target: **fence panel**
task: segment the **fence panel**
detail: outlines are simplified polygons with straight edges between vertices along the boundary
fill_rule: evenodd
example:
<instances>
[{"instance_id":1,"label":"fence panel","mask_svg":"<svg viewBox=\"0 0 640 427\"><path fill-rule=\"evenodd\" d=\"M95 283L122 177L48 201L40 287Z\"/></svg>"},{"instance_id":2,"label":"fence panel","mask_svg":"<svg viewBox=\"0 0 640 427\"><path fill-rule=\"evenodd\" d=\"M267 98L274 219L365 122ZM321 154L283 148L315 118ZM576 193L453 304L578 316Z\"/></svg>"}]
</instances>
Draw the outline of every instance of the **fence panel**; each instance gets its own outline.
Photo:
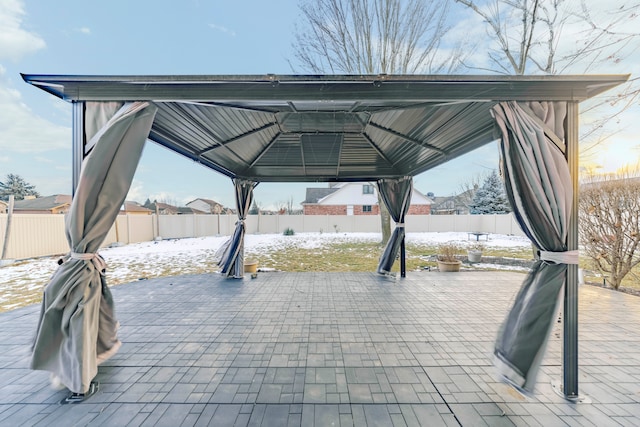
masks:
<instances>
[{"instance_id":1,"label":"fence panel","mask_svg":"<svg viewBox=\"0 0 640 427\"><path fill-rule=\"evenodd\" d=\"M237 219L236 215L143 215L119 215L115 223L111 228L102 246L106 247L115 242L120 242L126 244L152 240L159 234L163 238L183 238L219 235L232 235ZM14 214L8 249L7 258L18 259L61 254L69 251L65 235L64 215ZM248 234L259 233L264 234L281 233L287 228L291 228L296 232L328 233L343 232L381 232L379 216L315 215L250 215L246 222ZM512 215L411 215L406 217L406 232L464 232L477 231L500 234L524 236ZM0 245L4 242L7 214L0 214Z\"/></svg>"},{"instance_id":2,"label":"fence panel","mask_svg":"<svg viewBox=\"0 0 640 427\"><path fill-rule=\"evenodd\" d=\"M195 221L193 217L196 215L160 215L158 219L159 221L159 228L160 236L165 239L172 238L182 238L193 237L195 236L194 229Z\"/></svg>"},{"instance_id":3,"label":"fence panel","mask_svg":"<svg viewBox=\"0 0 640 427\"><path fill-rule=\"evenodd\" d=\"M219 234L218 215L194 215L194 231L195 237L199 237L212 236Z\"/></svg>"},{"instance_id":4,"label":"fence panel","mask_svg":"<svg viewBox=\"0 0 640 427\"><path fill-rule=\"evenodd\" d=\"M64 216L60 214L54 215L13 214L6 256L7 259L20 259L61 254L69 252L69 248L65 233ZM7 218L7 213L0 216L0 252L4 243Z\"/></svg>"},{"instance_id":5,"label":"fence panel","mask_svg":"<svg viewBox=\"0 0 640 427\"><path fill-rule=\"evenodd\" d=\"M127 220L128 238L128 243L135 243L148 241L152 241L154 238L153 219L151 215L141 215L126 215Z\"/></svg>"}]
</instances>

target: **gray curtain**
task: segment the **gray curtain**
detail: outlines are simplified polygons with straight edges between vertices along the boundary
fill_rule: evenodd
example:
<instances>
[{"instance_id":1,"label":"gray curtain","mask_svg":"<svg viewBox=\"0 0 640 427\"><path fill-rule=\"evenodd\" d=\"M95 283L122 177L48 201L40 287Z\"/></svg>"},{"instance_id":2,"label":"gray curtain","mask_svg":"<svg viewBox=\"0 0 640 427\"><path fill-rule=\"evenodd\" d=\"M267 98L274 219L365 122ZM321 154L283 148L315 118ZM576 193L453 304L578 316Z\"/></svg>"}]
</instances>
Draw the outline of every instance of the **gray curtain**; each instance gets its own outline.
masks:
<instances>
[{"instance_id":1,"label":"gray curtain","mask_svg":"<svg viewBox=\"0 0 640 427\"><path fill-rule=\"evenodd\" d=\"M45 287L44 291L40 317L32 350L31 369L51 371L67 388L76 393L86 393L100 363L116 353L121 344L117 337L118 324L115 316L114 303L104 276L105 261L96 253L115 220L128 192L157 108L147 103L136 102L123 105L100 129L94 135L86 134L91 152L84 160L78 186L66 222L66 234L71 250ZM87 117L91 120L95 118L91 106L87 104Z\"/></svg>"},{"instance_id":2,"label":"gray curtain","mask_svg":"<svg viewBox=\"0 0 640 427\"><path fill-rule=\"evenodd\" d=\"M397 256L402 242L405 236L405 228L404 223L406 214L409 210L413 187L412 182L412 177L402 177L395 179L382 179L377 182L378 190L396 226L380 258L377 270L378 274L389 274Z\"/></svg>"},{"instance_id":3,"label":"gray curtain","mask_svg":"<svg viewBox=\"0 0 640 427\"><path fill-rule=\"evenodd\" d=\"M218 263L221 267L221 273L225 274L229 277L240 278L244 277L244 247L245 221L253 199L253 190L258 183L252 181L240 179L234 179L233 182L235 186L237 211L238 219L234 233L230 239L225 244L221 259Z\"/></svg>"},{"instance_id":4,"label":"gray curtain","mask_svg":"<svg viewBox=\"0 0 640 427\"><path fill-rule=\"evenodd\" d=\"M502 326L495 345L495 363L504 379L525 392L532 392L537 374L557 310L561 291L566 279L567 264L577 264L577 251L568 252L566 245L573 190L567 162L562 151L564 134L563 123L566 113L566 103L541 103L519 104L515 102L502 102L494 107L492 112L502 135L500 146L506 191L516 218L524 232L538 249L539 257L524 281L515 301Z\"/></svg>"}]
</instances>

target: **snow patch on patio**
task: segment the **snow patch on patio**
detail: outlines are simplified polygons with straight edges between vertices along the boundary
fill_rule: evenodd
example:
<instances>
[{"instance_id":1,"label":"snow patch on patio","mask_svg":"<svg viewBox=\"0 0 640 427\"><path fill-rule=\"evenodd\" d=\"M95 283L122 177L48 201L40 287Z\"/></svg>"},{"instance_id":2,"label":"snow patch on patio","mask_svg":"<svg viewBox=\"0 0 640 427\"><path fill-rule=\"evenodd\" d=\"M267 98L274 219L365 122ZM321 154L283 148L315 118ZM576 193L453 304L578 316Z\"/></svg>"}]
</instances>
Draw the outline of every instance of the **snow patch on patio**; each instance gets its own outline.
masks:
<instances>
[{"instance_id":1,"label":"snow patch on patio","mask_svg":"<svg viewBox=\"0 0 640 427\"><path fill-rule=\"evenodd\" d=\"M157 276L159 271L171 275L190 274L205 266L210 266L216 250L228 239L227 235L195 238L173 239L138 243L102 249L100 253L108 264L107 276L109 283L117 283L134 277L143 278ZM267 253L289 248L314 249L330 243L345 243L378 242L380 238L380 233L298 233L292 236L285 236L281 234L246 234L245 245L246 251ZM56 270L59 257L47 257L20 261L0 269L0 305L7 309L6 302L26 292L38 294ZM469 236L464 232L434 232L430 233L407 233L406 242L426 245L447 242L456 242L462 247L475 242L475 238ZM529 247L531 242L525 237L491 234L486 241L481 240L487 247L504 248ZM495 266L500 269L511 269L505 266Z\"/></svg>"}]
</instances>

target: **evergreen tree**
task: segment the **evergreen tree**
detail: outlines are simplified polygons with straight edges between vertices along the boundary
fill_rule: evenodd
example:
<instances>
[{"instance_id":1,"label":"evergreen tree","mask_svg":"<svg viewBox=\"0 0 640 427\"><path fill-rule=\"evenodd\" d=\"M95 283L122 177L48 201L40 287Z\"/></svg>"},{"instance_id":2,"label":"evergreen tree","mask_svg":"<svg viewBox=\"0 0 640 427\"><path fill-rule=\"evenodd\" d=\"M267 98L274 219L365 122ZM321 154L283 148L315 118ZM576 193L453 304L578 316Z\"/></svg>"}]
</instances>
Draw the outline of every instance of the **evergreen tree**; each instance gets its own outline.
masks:
<instances>
[{"instance_id":1,"label":"evergreen tree","mask_svg":"<svg viewBox=\"0 0 640 427\"><path fill-rule=\"evenodd\" d=\"M35 190L35 186L28 183L21 177L19 175L11 173L7 175L5 182L0 182L0 200L8 201L9 196L13 194L16 200L22 200L27 196L34 196L39 197L39 193Z\"/></svg>"},{"instance_id":2,"label":"evergreen tree","mask_svg":"<svg viewBox=\"0 0 640 427\"><path fill-rule=\"evenodd\" d=\"M480 188L478 188L470 205L471 210L471 214L505 214L511 212L511 208L506 196L504 185L502 181L495 170L485 179L485 180Z\"/></svg>"},{"instance_id":3,"label":"evergreen tree","mask_svg":"<svg viewBox=\"0 0 640 427\"><path fill-rule=\"evenodd\" d=\"M251 215L257 215L260 213L260 209L254 198L251 208L249 210L248 214Z\"/></svg>"}]
</instances>

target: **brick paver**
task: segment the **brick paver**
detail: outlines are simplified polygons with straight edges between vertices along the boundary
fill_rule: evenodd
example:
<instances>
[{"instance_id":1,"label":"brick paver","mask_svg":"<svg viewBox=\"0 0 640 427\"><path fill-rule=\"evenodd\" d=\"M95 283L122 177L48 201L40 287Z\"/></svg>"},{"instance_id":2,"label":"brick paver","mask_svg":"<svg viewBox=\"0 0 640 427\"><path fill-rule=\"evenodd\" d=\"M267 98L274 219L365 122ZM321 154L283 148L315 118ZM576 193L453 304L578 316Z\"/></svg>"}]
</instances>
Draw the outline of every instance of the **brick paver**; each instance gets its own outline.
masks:
<instances>
[{"instance_id":1,"label":"brick paver","mask_svg":"<svg viewBox=\"0 0 640 427\"><path fill-rule=\"evenodd\" d=\"M30 348L40 306L25 307L0 315L0 425L177 426L181 425L250 426L387 426L640 425L640 298L590 286L580 288L580 389L588 403L572 404L554 393L552 385L561 379L561 322L554 327L534 397L525 398L496 380L491 354L496 334L524 275L507 272L409 272L407 279L392 280L367 273L260 273L257 279L229 280L215 274L165 278L135 282L113 288L123 345L119 353L99 368L100 391L82 404L58 406L65 393L48 388L48 373L28 370Z\"/></svg>"}]
</instances>

